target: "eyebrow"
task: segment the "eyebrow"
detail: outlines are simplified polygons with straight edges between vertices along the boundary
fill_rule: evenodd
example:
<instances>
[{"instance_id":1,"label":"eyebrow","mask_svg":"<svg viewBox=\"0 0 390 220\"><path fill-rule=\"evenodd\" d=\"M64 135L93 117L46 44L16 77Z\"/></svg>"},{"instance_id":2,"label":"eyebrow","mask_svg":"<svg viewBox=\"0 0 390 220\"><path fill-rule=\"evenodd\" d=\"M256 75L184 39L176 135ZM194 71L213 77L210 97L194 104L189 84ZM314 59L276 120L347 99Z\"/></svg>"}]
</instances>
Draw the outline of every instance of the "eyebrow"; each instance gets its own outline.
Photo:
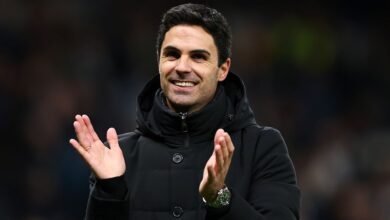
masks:
<instances>
[{"instance_id":1,"label":"eyebrow","mask_svg":"<svg viewBox=\"0 0 390 220\"><path fill-rule=\"evenodd\" d=\"M196 53L203 53L209 55L207 56L211 56L210 52L206 50L200 49L194 49L196 50L191 50L190 52L191 54ZM163 48L163 51L180 51L179 49L173 46L167 46Z\"/></svg>"},{"instance_id":2,"label":"eyebrow","mask_svg":"<svg viewBox=\"0 0 390 220\"><path fill-rule=\"evenodd\" d=\"M193 50L191 51L192 55L194 53L199 53L208 54L206 55L211 56L210 52L206 50L198 49L197 50Z\"/></svg>"},{"instance_id":3,"label":"eyebrow","mask_svg":"<svg viewBox=\"0 0 390 220\"><path fill-rule=\"evenodd\" d=\"M168 51L175 50L173 51L178 51L180 50L173 46L167 46L163 48L163 51Z\"/></svg>"}]
</instances>

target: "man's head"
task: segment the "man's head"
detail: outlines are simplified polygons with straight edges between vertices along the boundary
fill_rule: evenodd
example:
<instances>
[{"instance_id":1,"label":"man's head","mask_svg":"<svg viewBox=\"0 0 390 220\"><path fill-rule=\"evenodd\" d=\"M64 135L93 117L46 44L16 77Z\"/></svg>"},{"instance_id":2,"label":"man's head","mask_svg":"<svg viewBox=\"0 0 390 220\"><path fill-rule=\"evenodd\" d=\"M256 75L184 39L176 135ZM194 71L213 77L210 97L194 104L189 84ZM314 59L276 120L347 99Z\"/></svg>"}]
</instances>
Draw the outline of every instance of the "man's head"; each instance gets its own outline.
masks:
<instances>
[{"instance_id":1,"label":"man's head","mask_svg":"<svg viewBox=\"0 0 390 220\"><path fill-rule=\"evenodd\" d=\"M218 50L218 64L220 65L225 62L227 58L231 57L231 51L232 37L230 27L227 21L221 13L214 9L200 4L193 4L189 3L176 6L168 10L163 16L159 29L158 33L156 46L158 58L160 55L162 43L165 37L166 32L174 26L182 24L195 25L200 26L213 37L215 43Z\"/></svg>"},{"instance_id":2,"label":"man's head","mask_svg":"<svg viewBox=\"0 0 390 220\"><path fill-rule=\"evenodd\" d=\"M169 10L164 14L160 27L157 40L157 51L160 75L161 87L167 99L167 103L170 108L175 111L182 111L191 112L198 111L211 101L215 94L218 82L224 80L228 73L230 66L231 36L230 29L225 19L220 13L215 10L202 5L190 4L183 4L175 7Z\"/></svg>"}]
</instances>

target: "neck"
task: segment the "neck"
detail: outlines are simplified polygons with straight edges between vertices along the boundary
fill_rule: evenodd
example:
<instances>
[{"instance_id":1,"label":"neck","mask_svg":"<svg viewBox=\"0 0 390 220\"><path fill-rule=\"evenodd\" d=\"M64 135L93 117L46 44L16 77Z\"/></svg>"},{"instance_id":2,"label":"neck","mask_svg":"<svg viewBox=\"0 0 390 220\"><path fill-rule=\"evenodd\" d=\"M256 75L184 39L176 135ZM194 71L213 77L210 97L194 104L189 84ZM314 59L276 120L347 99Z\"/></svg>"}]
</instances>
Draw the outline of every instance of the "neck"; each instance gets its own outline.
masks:
<instances>
[{"instance_id":1,"label":"neck","mask_svg":"<svg viewBox=\"0 0 390 220\"><path fill-rule=\"evenodd\" d=\"M219 89L217 89L214 93L214 94L211 98L211 99L201 105L198 106L194 105L177 105L169 101L169 100L163 93L163 103L171 110L177 113L184 113L184 112L189 114L195 112L199 111L205 107L206 105L214 100L216 95L219 91Z\"/></svg>"},{"instance_id":2,"label":"neck","mask_svg":"<svg viewBox=\"0 0 390 220\"><path fill-rule=\"evenodd\" d=\"M198 108L193 108L192 106L188 106L176 105L172 103L165 97L165 104L166 104L168 108L177 113L187 113L189 114L198 111L204 107L205 106L202 106Z\"/></svg>"}]
</instances>

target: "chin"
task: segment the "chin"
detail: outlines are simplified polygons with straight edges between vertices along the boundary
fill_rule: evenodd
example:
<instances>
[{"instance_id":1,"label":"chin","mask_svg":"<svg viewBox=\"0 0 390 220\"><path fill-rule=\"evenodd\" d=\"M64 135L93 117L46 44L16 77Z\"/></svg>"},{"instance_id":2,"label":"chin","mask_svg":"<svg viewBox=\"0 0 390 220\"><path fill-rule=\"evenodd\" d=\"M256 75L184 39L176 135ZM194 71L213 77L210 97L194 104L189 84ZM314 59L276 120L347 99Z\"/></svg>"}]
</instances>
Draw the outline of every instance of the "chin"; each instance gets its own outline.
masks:
<instances>
[{"instance_id":1,"label":"chin","mask_svg":"<svg viewBox=\"0 0 390 220\"><path fill-rule=\"evenodd\" d=\"M173 100L169 99L169 105L167 105L172 107L174 111L179 112L187 112L191 110L194 106L194 103L192 102L181 100Z\"/></svg>"},{"instance_id":2,"label":"chin","mask_svg":"<svg viewBox=\"0 0 390 220\"><path fill-rule=\"evenodd\" d=\"M173 106L179 107L182 108L189 108L193 106L193 103L187 102L171 102Z\"/></svg>"}]
</instances>

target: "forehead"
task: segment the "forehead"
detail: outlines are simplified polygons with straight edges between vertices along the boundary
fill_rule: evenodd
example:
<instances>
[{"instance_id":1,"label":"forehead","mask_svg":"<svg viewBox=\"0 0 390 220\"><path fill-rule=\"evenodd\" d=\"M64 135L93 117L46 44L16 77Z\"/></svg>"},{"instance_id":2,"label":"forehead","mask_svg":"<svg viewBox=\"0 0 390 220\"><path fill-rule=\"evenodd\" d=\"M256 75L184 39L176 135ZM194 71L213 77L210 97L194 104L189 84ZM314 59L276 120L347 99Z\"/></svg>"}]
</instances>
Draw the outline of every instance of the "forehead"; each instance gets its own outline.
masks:
<instances>
[{"instance_id":1,"label":"forehead","mask_svg":"<svg viewBox=\"0 0 390 220\"><path fill-rule=\"evenodd\" d=\"M200 26L192 25L178 25L173 27L168 31L166 32L164 40L162 44L162 49L168 46L172 46L181 50L196 50L201 49L216 53L217 49L213 37Z\"/></svg>"}]
</instances>

